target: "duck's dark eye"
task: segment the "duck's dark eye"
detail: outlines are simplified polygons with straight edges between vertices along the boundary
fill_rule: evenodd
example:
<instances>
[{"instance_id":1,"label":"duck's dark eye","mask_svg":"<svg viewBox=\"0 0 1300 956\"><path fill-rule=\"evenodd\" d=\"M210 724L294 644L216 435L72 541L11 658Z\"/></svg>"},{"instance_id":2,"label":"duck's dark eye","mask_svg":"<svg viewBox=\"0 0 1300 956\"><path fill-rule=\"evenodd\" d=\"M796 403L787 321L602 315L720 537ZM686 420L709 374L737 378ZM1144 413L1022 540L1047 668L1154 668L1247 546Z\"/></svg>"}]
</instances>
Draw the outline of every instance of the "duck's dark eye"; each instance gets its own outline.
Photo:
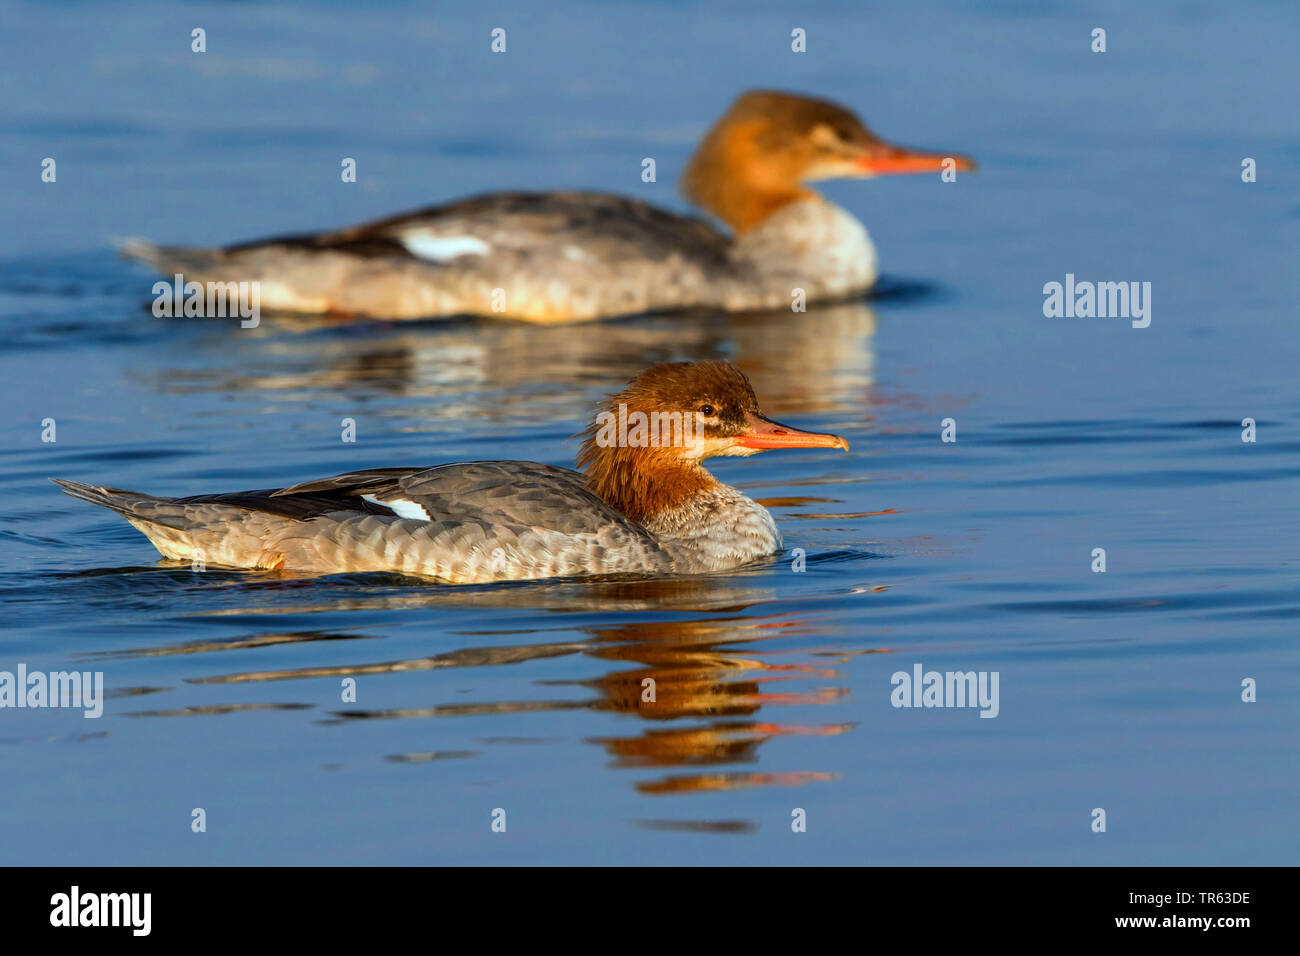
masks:
<instances>
[{"instance_id":1,"label":"duck's dark eye","mask_svg":"<svg viewBox=\"0 0 1300 956\"><path fill-rule=\"evenodd\" d=\"M706 404L700 407L699 412L706 417L711 417L715 415L715 407L709 404Z\"/></svg>"}]
</instances>

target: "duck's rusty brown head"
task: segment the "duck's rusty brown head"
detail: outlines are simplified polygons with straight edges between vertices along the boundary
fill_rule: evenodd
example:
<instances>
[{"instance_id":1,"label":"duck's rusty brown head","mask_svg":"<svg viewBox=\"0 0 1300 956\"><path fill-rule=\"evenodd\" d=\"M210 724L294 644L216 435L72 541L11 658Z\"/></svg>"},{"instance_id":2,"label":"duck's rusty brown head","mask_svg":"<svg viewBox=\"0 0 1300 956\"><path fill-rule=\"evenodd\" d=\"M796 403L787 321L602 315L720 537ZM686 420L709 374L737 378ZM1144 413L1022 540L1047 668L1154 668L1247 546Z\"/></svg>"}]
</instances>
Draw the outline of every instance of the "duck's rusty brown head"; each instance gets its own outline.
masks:
<instances>
[{"instance_id":1,"label":"duck's rusty brown head","mask_svg":"<svg viewBox=\"0 0 1300 956\"><path fill-rule=\"evenodd\" d=\"M769 420L762 412L748 377L732 364L720 360L689 363L662 363L649 367L603 405L586 431L577 462L597 496L639 522L716 483L699 463L712 456L749 456L771 448L836 448L848 450L848 441L837 435L804 431Z\"/></svg>"}]
</instances>

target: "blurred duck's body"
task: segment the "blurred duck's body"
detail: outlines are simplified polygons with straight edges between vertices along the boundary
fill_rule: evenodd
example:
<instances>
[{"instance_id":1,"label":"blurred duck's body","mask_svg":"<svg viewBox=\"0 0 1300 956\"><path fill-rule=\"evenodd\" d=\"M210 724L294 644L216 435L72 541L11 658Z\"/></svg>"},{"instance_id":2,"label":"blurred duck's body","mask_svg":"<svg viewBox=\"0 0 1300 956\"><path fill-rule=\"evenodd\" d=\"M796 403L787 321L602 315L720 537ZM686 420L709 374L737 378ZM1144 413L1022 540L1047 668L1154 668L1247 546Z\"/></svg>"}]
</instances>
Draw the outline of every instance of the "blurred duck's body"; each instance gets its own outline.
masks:
<instances>
[{"instance_id":1,"label":"blurred duck's body","mask_svg":"<svg viewBox=\"0 0 1300 956\"><path fill-rule=\"evenodd\" d=\"M770 514L759 504L713 478L700 463L712 455L749 455L770 447L848 448L839 436L798 431L763 418L746 377L727 363L668 364L651 367L611 400L607 413L618 416L620 407L647 414L701 415L699 428L679 433L682 441L663 445L608 443L602 416L589 428L578 462L585 472L520 461L459 463L430 468L385 468L347 474L283 488L171 499L55 479L68 494L119 512L169 558L241 569L293 570L316 573L391 571L460 583L614 574L693 574L730 570L779 552L782 539Z\"/></svg>"},{"instance_id":2,"label":"blurred duck's body","mask_svg":"<svg viewBox=\"0 0 1300 956\"><path fill-rule=\"evenodd\" d=\"M939 170L946 156L903 150L880 141L849 111L832 103L783 93L751 92L740 97L704 138L682 178L684 195L731 227L730 236L701 219L682 216L636 200L595 192L496 193L329 232L269 239L220 248L161 246L141 240L125 240L122 253L193 282L259 281L261 308L277 311L396 319L477 315L541 322L566 322L630 314L705 308L732 312L789 307L798 288L809 302L843 299L868 291L877 277L877 255L862 224L803 185L813 180ZM967 159L955 157L956 169L972 168Z\"/></svg>"}]
</instances>

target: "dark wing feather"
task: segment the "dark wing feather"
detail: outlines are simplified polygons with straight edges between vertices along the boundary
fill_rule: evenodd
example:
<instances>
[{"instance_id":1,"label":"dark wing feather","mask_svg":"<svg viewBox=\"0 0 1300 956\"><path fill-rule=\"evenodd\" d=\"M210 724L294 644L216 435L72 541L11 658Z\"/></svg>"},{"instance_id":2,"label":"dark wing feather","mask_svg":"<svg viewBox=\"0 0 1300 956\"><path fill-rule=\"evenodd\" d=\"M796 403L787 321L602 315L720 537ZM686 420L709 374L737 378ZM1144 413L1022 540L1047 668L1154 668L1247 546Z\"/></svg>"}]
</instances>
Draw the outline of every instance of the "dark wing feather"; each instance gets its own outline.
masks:
<instances>
[{"instance_id":1,"label":"dark wing feather","mask_svg":"<svg viewBox=\"0 0 1300 956\"><path fill-rule=\"evenodd\" d=\"M515 241L530 249L549 238L588 249L606 249L611 259L632 254L653 256L657 248L665 257L675 252L697 260L725 262L732 240L702 219L676 214L646 203L611 194L569 191L493 193L426 208L326 233L277 237L226 247L228 253L271 245L336 250L362 256L404 256L418 259L402 243L403 236L417 230L434 235L479 237L499 249Z\"/></svg>"},{"instance_id":2,"label":"dark wing feather","mask_svg":"<svg viewBox=\"0 0 1300 956\"><path fill-rule=\"evenodd\" d=\"M324 514L348 511L371 514L394 515L392 509L361 499L361 495L370 493L369 488L395 487L396 479L424 470L416 467L379 469L342 475L303 483L285 489L266 489L198 495L174 499L178 504L218 504L300 520L304 520Z\"/></svg>"},{"instance_id":3,"label":"dark wing feather","mask_svg":"<svg viewBox=\"0 0 1300 956\"><path fill-rule=\"evenodd\" d=\"M271 489L199 495L175 499L177 504L219 504L303 521L320 515L344 511L361 512L370 514L395 515L391 508L379 506L347 493L324 493L281 496L281 492Z\"/></svg>"},{"instance_id":4,"label":"dark wing feather","mask_svg":"<svg viewBox=\"0 0 1300 956\"><path fill-rule=\"evenodd\" d=\"M342 493L355 495L370 494L372 490L394 487L401 478L429 470L424 467L396 467L373 469L346 473L331 477L304 482L272 492L275 497L306 495L317 492Z\"/></svg>"}]
</instances>

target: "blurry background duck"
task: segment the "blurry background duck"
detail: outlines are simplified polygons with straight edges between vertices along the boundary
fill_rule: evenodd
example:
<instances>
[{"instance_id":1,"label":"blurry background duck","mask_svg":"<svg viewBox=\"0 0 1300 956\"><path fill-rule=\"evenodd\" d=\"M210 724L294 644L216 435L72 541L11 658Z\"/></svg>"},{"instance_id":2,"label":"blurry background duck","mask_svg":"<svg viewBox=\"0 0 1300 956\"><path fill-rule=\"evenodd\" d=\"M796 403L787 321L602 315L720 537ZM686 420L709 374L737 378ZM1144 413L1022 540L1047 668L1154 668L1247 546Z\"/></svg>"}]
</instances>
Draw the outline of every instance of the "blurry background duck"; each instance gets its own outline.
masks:
<instances>
[{"instance_id":1,"label":"blurry background duck","mask_svg":"<svg viewBox=\"0 0 1300 956\"><path fill-rule=\"evenodd\" d=\"M191 282L259 281L261 308L268 311L394 319L476 315L544 323L572 322L633 314L701 309L735 312L791 307L795 289L802 289L808 303L842 300L868 292L878 278L877 254L862 223L806 186L817 180L974 169L974 162L960 155L905 149L878 139L852 111L831 102L782 92L752 91L741 95L707 133L681 176L683 195L730 227L730 235L702 219L683 216L637 200L599 192L574 191L493 193L328 232L265 239L218 248L164 246L133 238L120 243L123 254Z\"/></svg>"}]
</instances>

